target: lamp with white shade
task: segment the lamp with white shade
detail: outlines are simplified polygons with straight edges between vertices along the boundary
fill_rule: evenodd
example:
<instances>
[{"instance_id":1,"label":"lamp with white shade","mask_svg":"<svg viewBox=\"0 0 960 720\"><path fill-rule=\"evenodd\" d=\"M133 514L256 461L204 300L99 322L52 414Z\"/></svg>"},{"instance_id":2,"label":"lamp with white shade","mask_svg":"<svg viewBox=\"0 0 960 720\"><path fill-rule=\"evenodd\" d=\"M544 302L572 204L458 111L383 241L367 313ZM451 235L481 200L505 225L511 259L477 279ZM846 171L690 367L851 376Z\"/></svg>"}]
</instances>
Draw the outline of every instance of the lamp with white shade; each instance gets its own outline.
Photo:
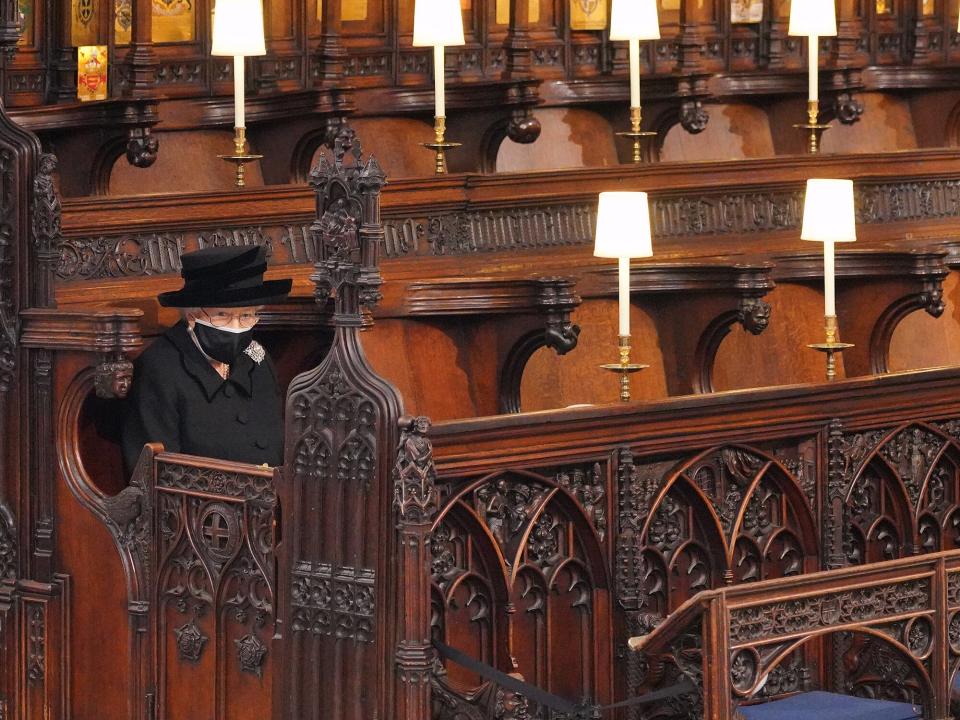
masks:
<instances>
[{"instance_id":1,"label":"lamp with white shade","mask_svg":"<svg viewBox=\"0 0 960 720\"><path fill-rule=\"evenodd\" d=\"M245 185L244 174L244 164L263 156L247 154L245 111L245 58L249 56L262 56L266 54L262 0L217 0L214 11L211 55L234 57L235 146L233 155L224 155L220 157L237 165L236 186L241 187Z\"/></svg>"},{"instance_id":2,"label":"lamp with white shade","mask_svg":"<svg viewBox=\"0 0 960 720\"><path fill-rule=\"evenodd\" d=\"M641 162L641 140L646 137L656 136L655 132L644 132L640 130L642 117L640 95L640 65L639 42L643 40L655 40L660 38L657 0L613 0L611 15L610 40L627 40L629 45L630 81L630 109L631 131L616 134L633 139L633 162L637 163Z\"/></svg>"},{"instance_id":3,"label":"lamp with white shade","mask_svg":"<svg viewBox=\"0 0 960 720\"><path fill-rule=\"evenodd\" d=\"M460 144L445 141L445 57L444 50L446 46L459 46L465 44L460 0L415 0L413 45L419 47L432 46L434 51L435 115L435 139L433 143L424 143L424 146L434 150L436 155L436 174L446 173L445 151Z\"/></svg>"},{"instance_id":4,"label":"lamp with white shade","mask_svg":"<svg viewBox=\"0 0 960 720\"><path fill-rule=\"evenodd\" d=\"M856 238L855 204L852 180L836 179L809 179L807 183L801 233L802 240L823 242L824 248L824 293L826 342L808 346L827 354L827 380L833 380L836 375L834 354L850 348L851 344L838 342L838 327L835 297L835 244L839 242L854 242Z\"/></svg>"},{"instance_id":5,"label":"lamp with white shade","mask_svg":"<svg viewBox=\"0 0 960 720\"><path fill-rule=\"evenodd\" d=\"M620 374L620 398L624 401L630 401L629 375L648 366L630 364L630 258L648 257L653 255L648 196L643 192L602 192L599 197L594 256L604 258L614 258L618 259L619 343L620 362L602 366L603 368Z\"/></svg>"},{"instance_id":6,"label":"lamp with white shade","mask_svg":"<svg viewBox=\"0 0 960 720\"><path fill-rule=\"evenodd\" d=\"M809 63L808 74L808 122L794 126L810 131L809 149L812 154L817 153L819 148L819 136L830 126L819 123L819 92L818 83L819 61L819 36L837 36L837 28L835 0L792 0L791 5L788 34L792 36L807 36L809 41L808 56Z\"/></svg>"}]
</instances>

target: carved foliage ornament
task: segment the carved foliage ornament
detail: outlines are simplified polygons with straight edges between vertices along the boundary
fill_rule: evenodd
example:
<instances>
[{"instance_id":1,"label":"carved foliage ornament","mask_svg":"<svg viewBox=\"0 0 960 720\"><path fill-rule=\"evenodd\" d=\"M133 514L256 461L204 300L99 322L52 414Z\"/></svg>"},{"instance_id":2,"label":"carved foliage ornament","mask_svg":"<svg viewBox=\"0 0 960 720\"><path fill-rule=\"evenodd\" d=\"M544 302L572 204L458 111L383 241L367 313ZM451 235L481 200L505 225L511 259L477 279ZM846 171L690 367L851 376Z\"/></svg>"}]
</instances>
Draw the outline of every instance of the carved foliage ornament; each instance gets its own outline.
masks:
<instances>
[{"instance_id":1,"label":"carved foliage ornament","mask_svg":"<svg viewBox=\"0 0 960 720\"><path fill-rule=\"evenodd\" d=\"M40 255L48 255L56 250L62 238L61 225L62 205L54 183L54 175L57 165L56 155L45 153L40 157L38 174L34 177L33 195L32 228L34 245Z\"/></svg>"},{"instance_id":2,"label":"carved foliage ornament","mask_svg":"<svg viewBox=\"0 0 960 720\"><path fill-rule=\"evenodd\" d=\"M576 203L488 209L413 217L387 217L384 226L385 238L376 242L389 258L411 255L462 255L593 244L596 204ZM651 220L655 239L708 236L723 236L799 229L802 216L803 191L758 191L748 189L651 198ZM208 235L193 230L156 233L63 238L59 240L57 278L67 281L178 273L180 253L210 244ZM295 264L323 262L322 236L330 253L343 255L347 246L358 251L358 223L345 221L340 210L349 212L350 204L335 205L346 194L338 193L323 208L313 226L286 225L275 228L226 227L216 231L216 244L261 244L285 248L284 262ZM858 222L872 224L960 217L960 180L879 182L859 185L856 190ZM320 178L333 174L331 161L325 159L314 171ZM925 306L936 308L938 300L932 296Z\"/></svg>"},{"instance_id":3,"label":"carved foliage ornament","mask_svg":"<svg viewBox=\"0 0 960 720\"><path fill-rule=\"evenodd\" d=\"M358 643L373 643L375 638L375 593L376 575L373 569L346 567L335 567L326 563L314 563L300 561L294 566L291 599L293 608L292 625L293 632L353 640Z\"/></svg>"},{"instance_id":4,"label":"carved foliage ornament","mask_svg":"<svg viewBox=\"0 0 960 720\"><path fill-rule=\"evenodd\" d=\"M275 501L276 495L271 478L258 475L225 472L208 468L202 468L170 463L160 463L157 471L158 487L180 490L195 490L249 500L258 500L271 503Z\"/></svg>"},{"instance_id":5,"label":"carved foliage ornament","mask_svg":"<svg viewBox=\"0 0 960 720\"><path fill-rule=\"evenodd\" d=\"M736 643L760 641L782 635L808 632L826 627L875 621L888 616L925 610L931 608L930 580L922 579L830 593L817 596L732 610L730 616L731 640Z\"/></svg>"},{"instance_id":6,"label":"carved foliage ornament","mask_svg":"<svg viewBox=\"0 0 960 720\"><path fill-rule=\"evenodd\" d=\"M17 554L16 533L12 521L12 514L7 513L4 506L0 504L0 582L7 580L15 580L17 576Z\"/></svg>"},{"instance_id":7,"label":"carved foliage ornament","mask_svg":"<svg viewBox=\"0 0 960 720\"><path fill-rule=\"evenodd\" d=\"M430 419L422 416L414 418L402 418L400 422L401 436L394 472L394 505L403 524L419 524L432 522L438 509L438 496L432 450L432 444L426 434L430 426Z\"/></svg>"}]
</instances>

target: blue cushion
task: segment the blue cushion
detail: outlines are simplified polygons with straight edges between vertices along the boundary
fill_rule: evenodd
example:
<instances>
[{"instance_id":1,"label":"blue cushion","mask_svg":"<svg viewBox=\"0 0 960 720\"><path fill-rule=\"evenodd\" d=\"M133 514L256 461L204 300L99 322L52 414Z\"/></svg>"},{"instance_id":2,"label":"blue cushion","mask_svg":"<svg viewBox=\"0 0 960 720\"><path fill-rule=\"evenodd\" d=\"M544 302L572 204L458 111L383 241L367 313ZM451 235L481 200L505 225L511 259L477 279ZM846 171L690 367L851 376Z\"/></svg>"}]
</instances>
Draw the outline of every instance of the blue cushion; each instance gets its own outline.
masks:
<instances>
[{"instance_id":1,"label":"blue cushion","mask_svg":"<svg viewBox=\"0 0 960 720\"><path fill-rule=\"evenodd\" d=\"M876 700L825 692L815 691L800 694L781 700L741 707L739 712L748 720L919 720L922 716L922 708L906 703Z\"/></svg>"}]
</instances>

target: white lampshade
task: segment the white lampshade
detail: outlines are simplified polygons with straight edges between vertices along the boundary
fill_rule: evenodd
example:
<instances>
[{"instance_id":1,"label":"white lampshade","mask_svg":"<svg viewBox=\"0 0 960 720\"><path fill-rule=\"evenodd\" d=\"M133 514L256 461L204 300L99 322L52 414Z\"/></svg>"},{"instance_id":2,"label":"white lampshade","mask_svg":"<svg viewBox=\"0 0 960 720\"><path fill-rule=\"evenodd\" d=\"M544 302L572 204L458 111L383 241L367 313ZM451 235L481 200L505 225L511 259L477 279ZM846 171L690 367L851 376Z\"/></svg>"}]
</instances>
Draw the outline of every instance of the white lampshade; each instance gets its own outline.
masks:
<instances>
[{"instance_id":1,"label":"white lampshade","mask_svg":"<svg viewBox=\"0 0 960 720\"><path fill-rule=\"evenodd\" d=\"M413 46L450 46L465 45L463 24L460 0L415 0Z\"/></svg>"},{"instance_id":2,"label":"white lampshade","mask_svg":"<svg viewBox=\"0 0 960 720\"><path fill-rule=\"evenodd\" d=\"M599 194L599 201L594 255L597 257L612 258L648 257L653 255L648 197L646 192L604 192Z\"/></svg>"},{"instance_id":3,"label":"white lampshade","mask_svg":"<svg viewBox=\"0 0 960 720\"><path fill-rule=\"evenodd\" d=\"M835 0L792 0L790 15L788 34L792 36L837 36L837 29Z\"/></svg>"},{"instance_id":4,"label":"white lampshade","mask_svg":"<svg viewBox=\"0 0 960 720\"><path fill-rule=\"evenodd\" d=\"M262 0L216 0L213 19L212 46L211 54L215 56L261 56L266 54Z\"/></svg>"},{"instance_id":5,"label":"white lampshade","mask_svg":"<svg viewBox=\"0 0 960 720\"><path fill-rule=\"evenodd\" d=\"M660 39L660 33L657 9L657 0L613 0L611 16L610 40L628 40L635 39L639 40Z\"/></svg>"},{"instance_id":6,"label":"white lampshade","mask_svg":"<svg viewBox=\"0 0 960 720\"><path fill-rule=\"evenodd\" d=\"M838 179L809 179L807 183L801 235L801 239L815 241L852 242L856 240L856 228L853 181Z\"/></svg>"}]
</instances>

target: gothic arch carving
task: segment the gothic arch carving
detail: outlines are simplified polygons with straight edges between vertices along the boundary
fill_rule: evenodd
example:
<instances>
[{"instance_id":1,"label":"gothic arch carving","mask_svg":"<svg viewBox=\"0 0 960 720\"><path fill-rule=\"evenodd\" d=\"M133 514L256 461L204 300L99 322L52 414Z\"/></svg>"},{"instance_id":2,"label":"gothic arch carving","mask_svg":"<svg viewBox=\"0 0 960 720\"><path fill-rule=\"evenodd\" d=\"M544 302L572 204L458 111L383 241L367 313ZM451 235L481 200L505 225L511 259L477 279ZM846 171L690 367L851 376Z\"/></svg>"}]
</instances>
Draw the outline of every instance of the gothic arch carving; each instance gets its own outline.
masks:
<instances>
[{"instance_id":1,"label":"gothic arch carving","mask_svg":"<svg viewBox=\"0 0 960 720\"><path fill-rule=\"evenodd\" d=\"M701 565L713 561L713 567L701 568L696 589L715 587L721 582L743 582L803 573L813 569L812 562L818 555L817 527L807 498L794 476L777 460L754 448L730 445L711 448L686 461L669 473L652 498L639 537L647 588L656 587L658 593L667 595L665 606L655 608L661 612L673 609L669 584L670 574L678 571L678 561L690 563L699 555ZM656 576L658 568L668 574L662 578Z\"/></svg>"},{"instance_id":2,"label":"gothic arch carving","mask_svg":"<svg viewBox=\"0 0 960 720\"><path fill-rule=\"evenodd\" d=\"M929 707L933 696L932 678L923 663L934 650L929 635L923 640L910 640L911 622L875 627L854 626L850 630L838 631L828 628L806 635L799 640L780 644L770 652L758 653L751 647L747 648L757 661L751 665L750 658L738 663L738 657L743 651L737 651L731 664L732 688L735 695L748 700L758 694L773 673L787 661L822 638L834 636L833 652L849 657L835 658L834 663L848 661L852 667L851 671L843 673L844 687L832 688L836 692L870 697L875 695L880 687L884 686L884 699L897 699ZM899 688L905 694L898 698L890 696L891 687ZM922 643L916 647L920 652L913 652L908 646L913 643ZM917 692L921 697L909 696L910 692Z\"/></svg>"},{"instance_id":3,"label":"gothic arch carving","mask_svg":"<svg viewBox=\"0 0 960 720\"><path fill-rule=\"evenodd\" d=\"M579 660L552 658L546 629L560 623L577 633L585 647L593 647L608 620L606 595L610 589L602 538L606 529L605 494L599 489L608 481L599 462L570 468L508 470L448 484L442 493L445 497L431 531L434 633L442 633L445 612L464 612L464 598L473 603L470 623L458 622L455 626L489 627L489 647L482 647L483 635L461 637L483 660L509 668L516 660L520 672L531 681L582 694L599 693L589 662L575 672L571 670ZM483 686L472 677L469 692L455 691L441 678L440 691L460 696L460 703L472 701ZM463 681L461 670L450 668L447 672ZM467 559L467 547L474 556Z\"/></svg>"},{"instance_id":4,"label":"gothic arch carving","mask_svg":"<svg viewBox=\"0 0 960 720\"><path fill-rule=\"evenodd\" d=\"M94 515L110 532L122 561L127 583L127 594L131 604L149 602L149 543L146 534L149 528L147 487L133 483L114 497L107 497L96 485L84 465L79 434L79 425L82 405L95 393L95 368L89 368L76 376L67 389L58 414L56 445L60 471L68 488L80 504ZM134 479L148 475L143 466L152 462L152 453L162 451L161 445L151 445L152 452L145 452L140 459L140 465L133 475Z\"/></svg>"},{"instance_id":5,"label":"gothic arch carving","mask_svg":"<svg viewBox=\"0 0 960 720\"><path fill-rule=\"evenodd\" d=\"M931 317L938 318L944 313L942 279L925 279L923 292L913 294L895 301L883 311L873 328L870 339L870 369L872 374L885 374L889 372L889 356L892 339L897 327L909 315L920 310L927 312Z\"/></svg>"},{"instance_id":6,"label":"gothic arch carving","mask_svg":"<svg viewBox=\"0 0 960 720\"><path fill-rule=\"evenodd\" d=\"M892 553L909 542L913 552L930 552L960 545L960 441L950 433L927 423L912 423L886 431L854 435L846 442L848 483L843 494L845 536L849 539L845 551L848 562L855 564L881 558L867 552L871 540L868 532L873 534L873 550L877 551L877 543L885 543ZM877 438L872 446L864 447L872 438Z\"/></svg>"}]
</instances>

